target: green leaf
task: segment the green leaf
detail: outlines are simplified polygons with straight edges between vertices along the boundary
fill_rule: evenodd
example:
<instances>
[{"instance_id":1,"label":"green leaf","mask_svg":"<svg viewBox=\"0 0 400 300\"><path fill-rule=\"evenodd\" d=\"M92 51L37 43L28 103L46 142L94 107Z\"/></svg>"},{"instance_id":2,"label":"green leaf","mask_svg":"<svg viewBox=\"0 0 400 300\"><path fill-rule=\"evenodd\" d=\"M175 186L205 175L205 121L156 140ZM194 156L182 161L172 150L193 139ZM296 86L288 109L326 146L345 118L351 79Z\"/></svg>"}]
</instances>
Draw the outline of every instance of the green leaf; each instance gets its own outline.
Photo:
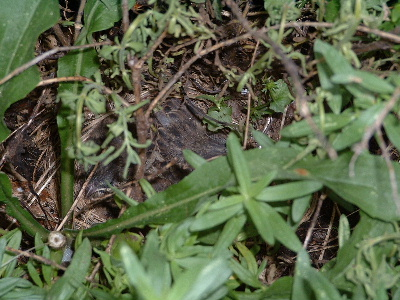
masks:
<instances>
[{"instance_id":1,"label":"green leaf","mask_svg":"<svg viewBox=\"0 0 400 300\"><path fill-rule=\"evenodd\" d=\"M260 234L267 243L274 245L275 243L275 239L282 243L288 248L294 251L299 251L302 246L299 240L294 231L271 206L265 203L253 200L247 202L249 203L245 203L248 210L249 214Z\"/></svg>"},{"instance_id":2,"label":"green leaf","mask_svg":"<svg viewBox=\"0 0 400 300\"><path fill-rule=\"evenodd\" d=\"M322 55L325 59L321 64L326 64L332 72L332 75L337 74L352 74L354 70L350 63L347 60L335 47L327 43L320 40L316 40L314 47L314 51L320 56Z\"/></svg>"},{"instance_id":3,"label":"green leaf","mask_svg":"<svg viewBox=\"0 0 400 300\"><path fill-rule=\"evenodd\" d=\"M215 107L210 108L207 115L214 119L219 121L222 122L231 124L232 122L232 108L227 106L223 106L219 109ZM211 131L216 131L225 127L223 125L212 120L208 120L206 116L205 119L206 124L207 122L207 129Z\"/></svg>"},{"instance_id":4,"label":"green leaf","mask_svg":"<svg viewBox=\"0 0 400 300\"><path fill-rule=\"evenodd\" d=\"M50 286L52 284L53 270L51 266L49 265L43 264L42 267L42 272L45 283ZM42 256L45 258L50 259L50 250L46 244L43 249Z\"/></svg>"},{"instance_id":5,"label":"green leaf","mask_svg":"<svg viewBox=\"0 0 400 300\"><path fill-rule=\"evenodd\" d=\"M121 2L118 0L88 0L85 7L84 15L84 19L85 25L82 30L80 35L79 40L87 40L87 42L91 42L91 38L90 36L92 33L108 29L115 25L113 24L118 21L122 18ZM134 1L130 0L129 3L130 7L133 5Z\"/></svg>"},{"instance_id":6,"label":"green leaf","mask_svg":"<svg viewBox=\"0 0 400 300\"><path fill-rule=\"evenodd\" d=\"M211 228L223 223L234 216L241 213L243 211L243 207L242 203L238 203L238 204L226 207L226 208L218 210L214 210L208 211L202 215L196 218L195 219L190 228L193 231L199 231Z\"/></svg>"},{"instance_id":7,"label":"green leaf","mask_svg":"<svg viewBox=\"0 0 400 300\"><path fill-rule=\"evenodd\" d=\"M380 219L394 221L400 219L400 213L393 199L389 175L385 161L381 158L367 154L362 154L357 160L355 167L356 176L349 177L349 167L352 155L348 153L340 156L334 161L327 159L319 159L310 155L298 160L300 151L292 148L283 148L276 146L263 149L255 149L242 152L249 167L252 171L252 182L257 181L273 171L277 171L276 180L309 180L318 181L331 189L344 200L359 207L373 216ZM163 224L171 222L178 222L191 215L200 199L217 193L230 186L234 186L235 182L228 163L226 157L222 157L206 163L194 171L177 184L172 186L163 192L157 194L145 202L130 208L119 218L92 227L83 231L84 236L97 237L108 236L129 228L151 224ZM397 178L400 178L400 166L392 163ZM72 235L76 235L77 231L66 230ZM284 167L290 163L290 168Z\"/></svg>"},{"instance_id":8,"label":"green leaf","mask_svg":"<svg viewBox=\"0 0 400 300\"><path fill-rule=\"evenodd\" d=\"M11 299L6 297L10 297L10 292L15 289L20 288L28 288L32 287L32 283L31 283L27 280L20 278L16 278L11 277L7 278L4 278L0 279L0 299Z\"/></svg>"},{"instance_id":9,"label":"green leaf","mask_svg":"<svg viewBox=\"0 0 400 300\"><path fill-rule=\"evenodd\" d=\"M371 216L382 220L393 221L400 219L400 205L394 202L391 184L389 174L386 163L383 158L367 154L361 154L356 161L354 169L355 175L350 177L349 172L349 165L351 164L352 154L347 152L334 161L326 160L311 164L299 164L298 167L314 180L318 180L348 202L356 205ZM400 166L396 163L392 163L396 178L396 184L400 187Z\"/></svg>"},{"instance_id":10,"label":"green leaf","mask_svg":"<svg viewBox=\"0 0 400 300\"><path fill-rule=\"evenodd\" d=\"M273 171L263 177L255 183L251 185L251 196L254 197L260 194L265 188L267 186L271 183L276 176L277 175L277 171Z\"/></svg>"},{"instance_id":11,"label":"green leaf","mask_svg":"<svg viewBox=\"0 0 400 300\"><path fill-rule=\"evenodd\" d=\"M397 149L400 150L400 124L399 120L393 115L391 114L385 118L384 123L384 129L390 140Z\"/></svg>"},{"instance_id":12,"label":"green leaf","mask_svg":"<svg viewBox=\"0 0 400 300\"><path fill-rule=\"evenodd\" d=\"M296 199L294 199L291 209L291 215L292 219L295 223L300 222L308 208L312 197L311 195L307 195Z\"/></svg>"},{"instance_id":13,"label":"green leaf","mask_svg":"<svg viewBox=\"0 0 400 300\"><path fill-rule=\"evenodd\" d=\"M245 264L247 268L253 275L258 276L258 265L256 260L253 254L246 246L239 242L236 242L235 245L239 251L246 263L247 264Z\"/></svg>"},{"instance_id":14,"label":"green leaf","mask_svg":"<svg viewBox=\"0 0 400 300\"><path fill-rule=\"evenodd\" d=\"M340 0L332 0L326 3L326 12L324 15L325 20L328 22L333 22L339 17L340 9Z\"/></svg>"},{"instance_id":15,"label":"green leaf","mask_svg":"<svg viewBox=\"0 0 400 300\"><path fill-rule=\"evenodd\" d=\"M292 296L291 300L307 300L311 299L324 300L343 300L339 292L333 284L320 272L310 266L310 264L307 252L303 248L298 254L296 266L295 273Z\"/></svg>"},{"instance_id":16,"label":"green leaf","mask_svg":"<svg viewBox=\"0 0 400 300\"><path fill-rule=\"evenodd\" d=\"M232 133L228 136L227 143L228 153L228 157L234 171L235 176L238 182L239 186L240 193L247 199L249 198L250 194L250 187L251 183L250 172L242 152L243 151L239 142L239 139Z\"/></svg>"},{"instance_id":17,"label":"green leaf","mask_svg":"<svg viewBox=\"0 0 400 300\"><path fill-rule=\"evenodd\" d=\"M33 265L31 261L28 261L27 263L27 267L30 278L31 277L35 284L42 288L43 287L43 283L41 279L40 278L39 274L35 267Z\"/></svg>"},{"instance_id":18,"label":"green leaf","mask_svg":"<svg viewBox=\"0 0 400 300\"><path fill-rule=\"evenodd\" d=\"M276 112L283 113L288 105L294 100L293 96L292 96L286 83L281 79L280 79L276 81L275 82L274 87L270 90L270 94L272 101L273 102L269 105L271 109Z\"/></svg>"},{"instance_id":19,"label":"green leaf","mask_svg":"<svg viewBox=\"0 0 400 300\"><path fill-rule=\"evenodd\" d=\"M361 217L351 236L338 251L336 262L332 269L325 272L325 276L339 289L351 292L355 287L354 283L348 280L346 273L354 267L354 262L356 258L358 251L360 251L359 246L361 242L370 239L383 236L384 235L397 232L392 223L382 221L371 217L363 213L362 212Z\"/></svg>"},{"instance_id":20,"label":"green leaf","mask_svg":"<svg viewBox=\"0 0 400 300\"><path fill-rule=\"evenodd\" d=\"M217 256L221 253L223 253L232 243L236 238L242 229L246 222L246 217L243 213L243 215L236 216L232 218L225 224L223 229L217 241L214 246L214 250L213 253L216 257Z\"/></svg>"},{"instance_id":21,"label":"green leaf","mask_svg":"<svg viewBox=\"0 0 400 300\"><path fill-rule=\"evenodd\" d=\"M207 163L203 165L186 177L180 182L164 191L155 195L147 201L129 209L120 217L92 227L83 231L84 236L90 237L99 236L109 236L112 234L120 232L124 229L149 224L162 224L181 221L191 215L195 208L199 199L217 193L229 184L233 182L233 177L225 156Z\"/></svg>"},{"instance_id":22,"label":"green leaf","mask_svg":"<svg viewBox=\"0 0 400 300\"><path fill-rule=\"evenodd\" d=\"M146 243L144 246L142 251L141 262L146 269L148 275L152 282L153 289L158 295L162 295L166 293L169 289L172 282L172 278L171 274L170 265L165 254L160 250L160 239L155 231L151 231L146 237Z\"/></svg>"},{"instance_id":23,"label":"green leaf","mask_svg":"<svg viewBox=\"0 0 400 300\"><path fill-rule=\"evenodd\" d=\"M257 143L263 148L270 147L268 146L273 146L275 142L267 135L259 131L252 129L252 134Z\"/></svg>"},{"instance_id":24,"label":"green leaf","mask_svg":"<svg viewBox=\"0 0 400 300\"><path fill-rule=\"evenodd\" d=\"M339 115L333 114L325 114L323 119L318 116L312 118L314 122L323 133L328 134L332 132L340 129L344 127L356 118L352 115L347 113L343 113ZM303 121L296 122L284 128L281 132L281 136L287 138L297 138L307 136L315 133L306 120L301 120Z\"/></svg>"},{"instance_id":25,"label":"green leaf","mask_svg":"<svg viewBox=\"0 0 400 300\"><path fill-rule=\"evenodd\" d=\"M371 97L371 93L378 90L387 92L393 88L388 82L385 82L381 88L374 83L372 83L374 76L372 75L364 75L367 73L361 71L355 70L345 56L337 49L333 46L320 40L317 40L314 45L314 49L316 57L320 62L317 65L321 82L321 86L332 93L337 99L341 95L337 93L339 86L335 83L342 83L342 86L354 96L361 99L365 97ZM335 113L339 113L337 109L334 109ZM381 82L382 78L377 81Z\"/></svg>"},{"instance_id":26,"label":"green leaf","mask_svg":"<svg viewBox=\"0 0 400 300\"><path fill-rule=\"evenodd\" d=\"M52 300L66 300L71 298L74 293L82 284L86 277L89 267L91 263L91 256L92 250L90 242L86 237L83 241L79 248L76 251L74 255L70 265L63 275L51 288L48 293L48 297L45 299Z\"/></svg>"},{"instance_id":27,"label":"green leaf","mask_svg":"<svg viewBox=\"0 0 400 300\"><path fill-rule=\"evenodd\" d=\"M363 71L358 70L354 70L352 74L339 74L332 76L331 80L335 83L343 84L347 84L354 83L358 84L362 87L374 93L387 93L385 94L393 93L394 89L393 85L392 85L386 80L382 79L374 74Z\"/></svg>"},{"instance_id":28,"label":"green leaf","mask_svg":"<svg viewBox=\"0 0 400 300\"><path fill-rule=\"evenodd\" d=\"M187 162L194 168L196 169L197 168L204 164L206 161L206 160L194 152L190 150L186 149L184 149L183 152L184 157Z\"/></svg>"},{"instance_id":29,"label":"green leaf","mask_svg":"<svg viewBox=\"0 0 400 300\"><path fill-rule=\"evenodd\" d=\"M209 296L222 287L231 274L232 272L230 269L226 260L222 258L217 258L212 260L202 268L200 270L190 269L180 276L178 280L171 290L171 292L168 296L167 300L184 299L198 300L205 299L203 300L209 299ZM182 298L176 298L174 294L180 289L186 289L188 290ZM228 292L223 288L224 293Z\"/></svg>"},{"instance_id":30,"label":"green leaf","mask_svg":"<svg viewBox=\"0 0 400 300\"><path fill-rule=\"evenodd\" d=\"M1 4L0 15L0 79L1 79L16 69L34 58L35 46L39 35L46 30L54 25L59 20L59 5L57 0L2 0ZM40 82L40 74L37 67L32 67L0 86L0 98L2 102L0 106L0 141L3 141L7 136L9 131L3 122L4 113L10 105L26 96Z\"/></svg>"},{"instance_id":31,"label":"green leaf","mask_svg":"<svg viewBox=\"0 0 400 300\"><path fill-rule=\"evenodd\" d=\"M123 245L120 250L123 263L126 273L130 282L137 290L139 294L141 294L144 299L152 299L156 300L159 299L163 299L161 296L156 294L152 284L152 280L135 254L127 245Z\"/></svg>"},{"instance_id":32,"label":"green leaf","mask_svg":"<svg viewBox=\"0 0 400 300\"><path fill-rule=\"evenodd\" d=\"M0 273L0 277L6 277L11 276L14 271L17 264L17 259L16 254L12 254L4 253L3 256L2 261L0 261L1 265ZM22 232L16 229L12 231L7 235L2 237L2 241L3 239L7 241L7 246L12 248L15 249L19 249L22 239Z\"/></svg>"},{"instance_id":33,"label":"green leaf","mask_svg":"<svg viewBox=\"0 0 400 300\"><path fill-rule=\"evenodd\" d=\"M339 248L341 248L349 239L351 230L349 222L347 217L343 214L340 217L339 223L338 238L339 244Z\"/></svg>"},{"instance_id":34,"label":"green leaf","mask_svg":"<svg viewBox=\"0 0 400 300\"><path fill-rule=\"evenodd\" d=\"M269 187L265 188L261 193L256 196L256 199L259 200L269 202L289 200L297 198L311 194L321 189L323 185L319 182L315 181L310 181L301 181L282 184Z\"/></svg>"},{"instance_id":35,"label":"green leaf","mask_svg":"<svg viewBox=\"0 0 400 300\"><path fill-rule=\"evenodd\" d=\"M231 260L231 261L230 265L232 270L239 279L245 284L255 288L260 288L263 286L262 285L258 278L258 275L256 275L249 270L247 269L238 262L235 260Z\"/></svg>"},{"instance_id":36,"label":"green leaf","mask_svg":"<svg viewBox=\"0 0 400 300\"><path fill-rule=\"evenodd\" d=\"M268 244L273 245L275 244L275 238L274 234L271 229L272 225L269 218L267 216L268 212L264 205L261 203L252 199L245 202L246 209L247 209L250 216L258 231L261 236Z\"/></svg>"},{"instance_id":37,"label":"green leaf","mask_svg":"<svg viewBox=\"0 0 400 300\"><path fill-rule=\"evenodd\" d=\"M342 150L348 147L361 140L364 134L367 127L372 125L376 120L378 116L384 108L384 103L380 103L382 104L377 104L362 112L358 118L353 122L347 126L343 129L342 133L338 134L334 141L333 140L332 146L337 150Z\"/></svg>"}]
</instances>

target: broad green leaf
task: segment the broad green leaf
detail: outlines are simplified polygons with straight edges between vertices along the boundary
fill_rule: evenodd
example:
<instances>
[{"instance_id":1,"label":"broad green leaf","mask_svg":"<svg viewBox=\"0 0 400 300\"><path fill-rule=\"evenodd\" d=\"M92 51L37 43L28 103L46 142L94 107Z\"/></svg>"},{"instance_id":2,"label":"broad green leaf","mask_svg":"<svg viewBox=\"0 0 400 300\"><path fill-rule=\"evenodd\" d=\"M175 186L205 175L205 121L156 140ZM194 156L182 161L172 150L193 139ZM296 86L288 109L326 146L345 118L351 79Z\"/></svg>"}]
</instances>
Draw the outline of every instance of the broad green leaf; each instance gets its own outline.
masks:
<instances>
[{"instance_id":1,"label":"broad green leaf","mask_svg":"<svg viewBox=\"0 0 400 300\"><path fill-rule=\"evenodd\" d=\"M332 132L340 129L344 127L356 118L352 115L347 113L343 113L339 115L333 114L324 114L324 120L321 120L321 117L313 117L313 120L320 130L326 134L328 134ZM308 136L315 133L314 132L306 120L301 120L303 121L296 122L284 128L281 132L282 137L289 138L296 138L306 136Z\"/></svg>"},{"instance_id":2,"label":"broad green leaf","mask_svg":"<svg viewBox=\"0 0 400 300\"><path fill-rule=\"evenodd\" d=\"M179 275L165 300L203 299L205 300L211 298L213 293L219 291L222 287L225 295L227 290L223 286L223 285L230 275L231 271L228 266L228 262L224 259L220 258L216 258L203 264L203 265L196 268L191 268Z\"/></svg>"},{"instance_id":3,"label":"broad green leaf","mask_svg":"<svg viewBox=\"0 0 400 300\"><path fill-rule=\"evenodd\" d=\"M22 207L19 200L11 195L12 191L11 184L9 179L6 174L0 172L0 202L7 203L7 214L15 218L19 221L21 225L21 229L26 231L29 235L34 236L36 234L40 234L42 238L47 237L48 232L42 225L35 220L29 212Z\"/></svg>"},{"instance_id":4,"label":"broad green leaf","mask_svg":"<svg viewBox=\"0 0 400 300\"><path fill-rule=\"evenodd\" d=\"M314 51L317 59L322 61L318 65L318 71L322 73L319 74L321 81L322 87L327 90L328 90L338 97L340 97L338 93L337 94L338 87L331 79L332 76L352 76L356 74L356 70L352 67L349 61L344 57L340 51L333 46L327 43L320 40L317 40L314 45ZM357 83L350 82L342 86L356 97L362 98L370 93L362 87Z\"/></svg>"},{"instance_id":5,"label":"broad green leaf","mask_svg":"<svg viewBox=\"0 0 400 300\"><path fill-rule=\"evenodd\" d=\"M105 30L115 25L113 24L122 18L121 0L104 0L100 1L94 0L88 0L85 7L84 16L84 20L85 24L80 35L79 39L84 39L88 42L91 42L91 38L90 35L95 32ZM130 7L132 6L134 2L133 0L128 0Z\"/></svg>"},{"instance_id":6,"label":"broad green leaf","mask_svg":"<svg viewBox=\"0 0 400 300\"><path fill-rule=\"evenodd\" d=\"M39 35L46 30L54 25L59 20L59 5L57 0L1 0L0 19L0 80L16 69L34 58L35 46ZM2 101L0 107L0 141L3 141L7 136L9 131L3 122L4 113L10 105L26 96L40 82L40 74L37 67L32 67L0 86L0 100Z\"/></svg>"},{"instance_id":7,"label":"broad green leaf","mask_svg":"<svg viewBox=\"0 0 400 300\"><path fill-rule=\"evenodd\" d=\"M51 300L65 300L69 299L73 295L77 288L81 286L84 281L91 263L91 255L92 251L90 242L88 239L84 239L81 245L76 251L70 264L68 268L63 275L51 288L46 299Z\"/></svg>"},{"instance_id":8,"label":"broad green leaf","mask_svg":"<svg viewBox=\"0 0 400 300\"><path fill-rule=\"evenodd\" d=\"M298 253L294 281L292 296L291 300L307 300L311 299L324 300L343 300L339 292L336 288L322 273L311 267L308 256L307 252L303 250Z\"/></svg>"},{"instance_id":9,"label":"broad green leaf","mask_svg":"<svg viewBox=\"0 0 400 300\"><path fill-rule=\"evenodd\" d=\"M276 112L283 113L288 105L294 100L292 95L291 94L287 85L282 79L280 79L275 82L275 86L271 89L270 90L270 94L272 101L270 105L271 109Z\"/></svg>"},{"instance_id":10,"label":"broad green leaf","mask_svg":"<svg viewBox=\"0 0 400 300\"><path fill-rule=\"evenodd\" d=\"M221 210L228 208L232 206L236 206L237 204L241 204L243 201L243 196L241 195L236 194L229 196L225 197L221 196L218 200L210 205L208 209L210 211Z\"/></svg>"},{"instance_id":11,"label":"broad green leaf","mask_svg":"<svg viewBox=\"0 0 400 300\"><path fill-rule=\"evenodd\" d=\"M243 151L240 146L239 139L232 133L228 136L227 143L228 153L228 157L234 171L235 176L238 182L239 186L240 193L247 199L249 198L250 194L250 187L251 181L250 172L245 159L244 160Z\"/></svg>"},{"instance_id":12,"label":"broad green leaf","mask_svg":"<svg viewBox=\"0 0 400 300\"><path fill-rule=\"evenodd\" d=\"M351 163L352 153L346 153L334 161L326 160L320 162L316 164L311 163L306 165L302 163L298 165L299 169L304 173L308 173L308 176L314 180L318 180L348 202L356 205L371 216L382 220L393 221L400 219L400 205L394 202L388 169L386 163L382 157L375 156L367 154L361 154L356 161L354 169L355 176L349 176L349 167ZM396 163L392 163L396 178L397 185L400 186L400 166Z\"/></svg>"},{"instance_id":13,"label":"broad green leaf","mask_svg":"<svg viewBox=\"0 0 400 300\"><path fill-rule=\"evenodd\" d=\"M361 140L364 134L367 127L372 125L376 120L378 116L384 108L385 105L382 102L381 104L377 104L362 112L358 118L353 122L343 129L342 133L337 136L331 145L337 150L342 150L348 147Z\"/></svg>"},{"instance_id":14,"label":"broad green leaf","mask_svg":"<svg viewBox=\"0 0 400 300\"><path fill-rule=\"evenodd\" d=\"M256 196L256 199L259 200L269 202L289 200L297 198L311 194L321 189L323 185L317 181L311 181L305 180L307 181L301 181L282 184L268 187L264 189L261 193Z\"/></svg>"},{"instance_id":15,"label":"broad green leaf","mask_svg":"<svg viewBox=\"0 0 400 300\"><path fill-rule=\"evenodd\" d=\"M326 3L326 11L323 17L328 22L333 22L339 17L340 9L340 0L333 0Z\"/></svg>"},{"instance_id":16,"label":"broad green leaf","mask_svg":"<svg viewBox=\"0 0 400 300\"><path fill-rule=\"evenodd\" d=\"M93 49L84 49L80 50L75 50L70 52L66 55L58 60L58 70L57 74L59 77L76 76L83 76L89 78L91 78L99 68L100 64L99 64L97 56L97 52ZM63 83L59 89L59 93L68 90L77 93L80 83Z\"/></svg>"}]
</instances>

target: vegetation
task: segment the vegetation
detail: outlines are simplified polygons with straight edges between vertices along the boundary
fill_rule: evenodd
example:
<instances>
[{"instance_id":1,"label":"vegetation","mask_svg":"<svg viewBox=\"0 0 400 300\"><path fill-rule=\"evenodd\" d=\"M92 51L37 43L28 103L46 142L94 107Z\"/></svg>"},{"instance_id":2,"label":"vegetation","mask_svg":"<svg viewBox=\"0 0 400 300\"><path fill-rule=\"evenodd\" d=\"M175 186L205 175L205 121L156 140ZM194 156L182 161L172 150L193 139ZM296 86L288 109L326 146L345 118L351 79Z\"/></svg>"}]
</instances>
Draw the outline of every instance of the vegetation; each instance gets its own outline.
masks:
<instances>
[{"instance_id":1,"label":"vegetation","mask_svg":"<svg viewBox=\"0 0 400 300\"><path fill-rule=\"evenodd\" d=\"M400 134L400 99L399 51L400 5L396 1L374 0L232 1L209 0L187 1L81 0L81 6L71 10L68 1L30 0L3 0L0 12L0 118L1 151L0 200L5 206L4 216L17 220L18 227L11 229L2 224L0 243L0 299L191 299L286 299L299 300L320 299L400 299L400 230L399 167ZM187 92L185 78L195 62L211 60L220 73L213 79L226 89L215 93L204 91L200 98L213 103L204 119L210 131L227 133L227 155L208 161L191 151L183 152L194 171L177 183L160 192L155 191L145 176L153 112L162 109L161 102L175 93ZM10 179L16 181L10 157L29 152L24 140L33 138L28 126L48 113L33 108L26 123L11 132L7 122L7 109L37 89L42 92L37 101L52 109L61 143L60 163L61 179L61 198L57 213L63 220L54 225L49 217L41 218L15 195ZM113 188L120 216L81 230L77 229L69 215L74 211L79 190L74 192L74 162L88 169L101 162L104 167L121 159L125 160L119 174L134 181L131 195ZM101 143L82 138L90 114L95 119L110 113L115 117ZM244 96L244 121L236 122L226 90ZM267 136L269 125L279 116L277 136ZM238 44L242 50L229 60L223 55ZM44 199L36 193L26 174L27 187L33 198ZM241 65L247 52L250 60L245 70ZM317 244L318 255L313 254L311 239ZM321 230L325 233L319 241L315 237ZM293 106L297 110L286 120ZM54 231L60 231L63 235L54 237ZM334 248L333 256L324 252ZM159 84L148 87L151 80ZM55 46L48 37L55 37ZM68 53L60 58L53 55Z\"/></svg>"}]
</instances>

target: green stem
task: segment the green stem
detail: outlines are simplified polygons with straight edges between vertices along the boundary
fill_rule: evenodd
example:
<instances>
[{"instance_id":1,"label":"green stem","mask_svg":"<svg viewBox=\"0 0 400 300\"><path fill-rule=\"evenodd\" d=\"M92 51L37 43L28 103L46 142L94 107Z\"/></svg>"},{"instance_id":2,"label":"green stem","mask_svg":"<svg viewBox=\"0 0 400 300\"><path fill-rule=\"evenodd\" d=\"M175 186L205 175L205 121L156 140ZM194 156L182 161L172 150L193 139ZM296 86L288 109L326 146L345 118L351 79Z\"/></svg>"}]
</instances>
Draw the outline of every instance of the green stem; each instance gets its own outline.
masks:
<instances>
[{"instance_id":1,"label":"green stem","mask_svg":"<svg viewBox=\"0 0 400 300\"><path fill-rule=\"evenodd\" d=\"M74 161L69 157L68 153L68 149L73 146L73 127L72 123L64 117L61 112L58 120L59 132L61 140L61 216L64 217L72 206L74 199Z\"/></svg>"}]
</instances>

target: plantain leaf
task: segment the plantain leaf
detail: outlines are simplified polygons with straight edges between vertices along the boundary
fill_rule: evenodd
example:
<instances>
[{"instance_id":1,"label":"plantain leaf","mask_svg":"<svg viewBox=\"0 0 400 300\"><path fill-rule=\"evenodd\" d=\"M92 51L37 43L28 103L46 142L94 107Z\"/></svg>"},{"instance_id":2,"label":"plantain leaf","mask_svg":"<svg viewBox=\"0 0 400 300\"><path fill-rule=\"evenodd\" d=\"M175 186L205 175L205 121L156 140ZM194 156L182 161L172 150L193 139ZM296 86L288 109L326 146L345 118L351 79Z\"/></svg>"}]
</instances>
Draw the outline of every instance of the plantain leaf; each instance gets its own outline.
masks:
<instances>
[{"instance_id":1,"label":"plantain leaf","mask_svg":"<svg viewBox=\"0 0 400 300\"><path fill-rule=\"evenodd\" d=\"M54 0L1 0L0 19L0 80L11 72L34 58L35 45L38 37L41 33L54 25L59 20L59 12L58 1ZM40 74L37 67L32 67L0 86L0 141L3 141L8 135L9 131L3 122L4 113L11 104L23 98L32 90L33 90L40 80Z\"/></svg>"}]
</instances>

